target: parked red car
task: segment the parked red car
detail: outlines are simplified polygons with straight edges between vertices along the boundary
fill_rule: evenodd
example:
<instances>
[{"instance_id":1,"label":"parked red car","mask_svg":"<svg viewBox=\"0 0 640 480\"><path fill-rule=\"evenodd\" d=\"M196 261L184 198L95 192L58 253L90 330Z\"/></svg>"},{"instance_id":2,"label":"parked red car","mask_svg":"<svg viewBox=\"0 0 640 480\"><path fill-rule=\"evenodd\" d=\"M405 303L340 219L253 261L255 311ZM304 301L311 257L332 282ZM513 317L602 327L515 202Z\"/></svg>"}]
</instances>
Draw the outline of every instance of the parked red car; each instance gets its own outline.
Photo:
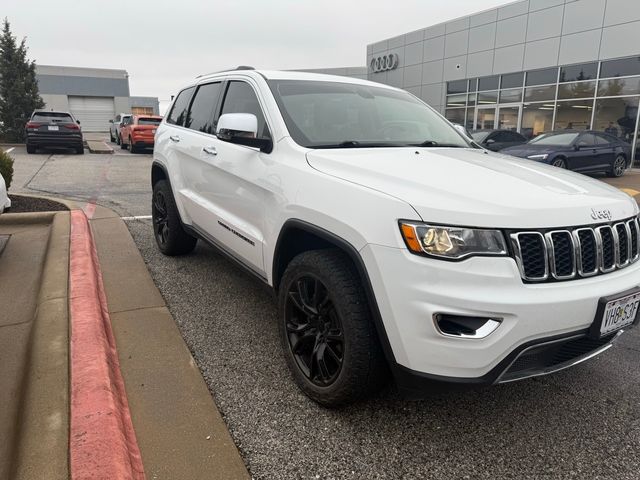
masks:
<instances>
[{"instance_id":1,"label":"parked red car","mask_svg":"<svg viewBox=\"0 0 640 480\"><path fill-rule=\"evenodd\" d=\"M120 144L122 149L128 149L132 154L141 149L154 147L154 137L157 127L162 121L162 116L144 115L134 115L124 122L120 132Z\"/></svg>"}]
</instances>

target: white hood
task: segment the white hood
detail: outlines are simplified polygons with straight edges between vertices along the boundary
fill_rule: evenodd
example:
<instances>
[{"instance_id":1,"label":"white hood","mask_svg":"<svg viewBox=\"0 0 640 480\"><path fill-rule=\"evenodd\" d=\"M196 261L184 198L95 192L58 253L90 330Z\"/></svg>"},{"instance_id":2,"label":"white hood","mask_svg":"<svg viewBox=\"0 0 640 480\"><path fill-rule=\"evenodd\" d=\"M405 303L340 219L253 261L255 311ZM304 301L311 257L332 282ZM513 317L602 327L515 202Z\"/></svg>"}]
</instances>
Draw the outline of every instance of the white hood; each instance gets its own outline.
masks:
<instances>
[{"instance_id":1,"label":"white hood","mask_svg":"<svg viewBox=\"0 0 640 480\"><path fill-rule=\"evenodd\" d=\"M367 149L315 150L307 154L308 163L319 171L387 194L409 203L425 222L468 226L510 228L533 228L573 226L600 223L604 220L594 220L592 209L597 211L610 210L613 220L628 218L637 213L637 204L629 195L596 179L557 168L503 155L486 153L482 150L450 148L372 148Z\"/></svg>"}]
</instances>

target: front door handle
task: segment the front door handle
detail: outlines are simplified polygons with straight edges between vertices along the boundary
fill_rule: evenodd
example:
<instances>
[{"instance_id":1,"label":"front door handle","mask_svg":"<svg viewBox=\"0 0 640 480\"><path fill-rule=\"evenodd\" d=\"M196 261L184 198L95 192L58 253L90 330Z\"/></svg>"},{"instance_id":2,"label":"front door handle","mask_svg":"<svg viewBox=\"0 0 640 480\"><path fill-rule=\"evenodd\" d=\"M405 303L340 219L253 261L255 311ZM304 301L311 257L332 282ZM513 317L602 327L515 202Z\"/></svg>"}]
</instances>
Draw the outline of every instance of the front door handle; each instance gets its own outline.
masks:
<instances>
[{"instance_id":1,"label":"front door handle","mask_svg":"<svg viewBox=\"0 0 640 480\"><path fill-rule=\"evenodd\" d=\"M176 135L174 135L169 137L171 141L175 142L177 142L175 143L180 142L180 137Z\"/></svg>"},{"instance_id":2,"label":"front door handle","mask_svg":"<svg viewBox=\"0 0 640 480\"><path fill-rule=\"evenodd\" d=\"M217 151L215 147L211 146L207 146L209 147L203 147L202 151L207 154L210 155L215 156L217 155Z\"/></svg>"}]
</instances>

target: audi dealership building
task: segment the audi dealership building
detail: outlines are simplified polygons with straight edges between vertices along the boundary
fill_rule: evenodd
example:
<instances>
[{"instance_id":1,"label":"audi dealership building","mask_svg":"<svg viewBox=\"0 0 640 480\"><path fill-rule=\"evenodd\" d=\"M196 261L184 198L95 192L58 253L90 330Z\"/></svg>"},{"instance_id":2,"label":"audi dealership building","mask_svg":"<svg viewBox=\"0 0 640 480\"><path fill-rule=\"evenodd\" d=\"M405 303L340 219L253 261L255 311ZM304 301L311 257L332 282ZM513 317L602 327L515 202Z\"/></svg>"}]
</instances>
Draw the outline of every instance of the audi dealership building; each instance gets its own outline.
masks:
<instances>
[{"instance_id":1,"label":"audi dealership building","mask_svg":"<svg viewBox=\"0 0 640 480\"><path fill-rule=\"evenodd\" d=\"M640 0L524 0L377 42L367 46L367 79L402 88L416 95L437 109L452 121L466 126L469 130L498 128L516 130L531 138L545 131L563 129L591 129L605 131L633 144L636 159L640 160L638 129L640 110Z\"/></svg>"}]
</instances>

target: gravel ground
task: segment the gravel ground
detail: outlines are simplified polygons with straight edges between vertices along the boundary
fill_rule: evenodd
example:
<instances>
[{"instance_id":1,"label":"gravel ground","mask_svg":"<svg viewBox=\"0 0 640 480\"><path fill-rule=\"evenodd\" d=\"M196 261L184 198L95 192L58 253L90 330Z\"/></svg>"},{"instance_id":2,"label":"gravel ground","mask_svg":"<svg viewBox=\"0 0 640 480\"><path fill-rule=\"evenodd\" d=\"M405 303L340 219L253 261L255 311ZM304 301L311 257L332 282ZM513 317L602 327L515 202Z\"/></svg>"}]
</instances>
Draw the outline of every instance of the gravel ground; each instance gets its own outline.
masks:
<instances>
[{"instance_id":1,"label":"gravel ground","mask_svg":"<svg viewBox=\"0 0 640 480\"><path fill-rule=\"evenodd\" d=\"M58 211L65 211L69 209L66 206L60 203L46 199L24 196L8 195L12 203L11 208L6 212L9 213L37 212Z\"/></svg>"},{"instance_id":2,"label":"gravel ground","mask_svg":"<svg viewBox=\"0 0 640 480\"><path fill-rule=\"evenodd\" d=\"M581 478L637 479L640 468L640 371L637 367L640 348L640 328L626 334L611 351L584 365L547 377L475 391L443 391L418 402L406 401L390 388L368 401L337 411L324 410L306 398L293 384L282 356L276 332L276 307L271 293L256 280L242 272L208 246L200 244L193 254L176 258L163 257L156 251L149 222L129 222L129 227L153 277L162 292L254 478L263 479L321 478L325 479L508 478Z\"/></svg>"}]
</instances>

